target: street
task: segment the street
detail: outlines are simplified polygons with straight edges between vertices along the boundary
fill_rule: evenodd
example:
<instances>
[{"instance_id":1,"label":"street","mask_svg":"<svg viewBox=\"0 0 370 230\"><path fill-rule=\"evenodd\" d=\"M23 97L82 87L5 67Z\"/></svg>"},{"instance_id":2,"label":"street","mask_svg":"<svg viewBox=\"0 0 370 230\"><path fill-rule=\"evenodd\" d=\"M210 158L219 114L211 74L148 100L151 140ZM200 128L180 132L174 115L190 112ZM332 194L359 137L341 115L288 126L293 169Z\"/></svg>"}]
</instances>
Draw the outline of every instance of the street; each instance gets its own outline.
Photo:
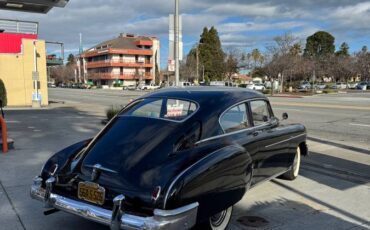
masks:
<instances>
[{"instance_id":1,"label":"street","mask_svg":"<svg viewBox=\"0 0 370 230\"><path fill-rule=\"evenodd\" d=\"M301 98L275 97L270 98L275 115L279 118L283 112L289 113L289 119L281 124L300 123L306 125L309 141L310 157L304 158L299 179L292 182L278 179L272 180L249 191L234 209L232 224L228 228L232 230L267 229L370 229L370 106L370 93L350 93L349 94L321 95ZM15 149L6 154L0 154L0 229L33 229L37 230L48 229L108 229L107 227L61 212L44 217L42 203L30 199L28 192L33 177L38 174L44 162L55 152L78 141L92 137L102 128L101 120L105 118L105 110L111 106L125 105L131 100L144 94L139 91L121 91L62 89L49 89L51 105L43 110L15 109L5 111L8 124L9 136L15 140Z\"/></svg>"}]
</instances>

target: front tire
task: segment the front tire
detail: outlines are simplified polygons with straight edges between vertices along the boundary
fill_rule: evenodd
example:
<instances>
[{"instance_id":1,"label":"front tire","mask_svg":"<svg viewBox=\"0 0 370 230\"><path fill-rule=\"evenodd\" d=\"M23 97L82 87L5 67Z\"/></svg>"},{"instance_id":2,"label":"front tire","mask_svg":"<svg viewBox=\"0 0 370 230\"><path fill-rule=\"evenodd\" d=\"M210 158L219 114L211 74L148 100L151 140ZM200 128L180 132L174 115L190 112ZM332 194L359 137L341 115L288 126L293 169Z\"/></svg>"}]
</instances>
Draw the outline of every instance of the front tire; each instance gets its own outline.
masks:
<instances>
[{"instance_id":1,"label":"front tire","mask_svg":"<svg viewBox=\"0 0 370 230\"><path fill-rule=\"evenodd\" d=\"M300 147L297 147L296 154L294 159L293 164L290 170L284 174L282 176L283 179L291 180L291 181L296 179L298 177L300 168L301 160L301 152Z\"/></svg>"}]
</instances>

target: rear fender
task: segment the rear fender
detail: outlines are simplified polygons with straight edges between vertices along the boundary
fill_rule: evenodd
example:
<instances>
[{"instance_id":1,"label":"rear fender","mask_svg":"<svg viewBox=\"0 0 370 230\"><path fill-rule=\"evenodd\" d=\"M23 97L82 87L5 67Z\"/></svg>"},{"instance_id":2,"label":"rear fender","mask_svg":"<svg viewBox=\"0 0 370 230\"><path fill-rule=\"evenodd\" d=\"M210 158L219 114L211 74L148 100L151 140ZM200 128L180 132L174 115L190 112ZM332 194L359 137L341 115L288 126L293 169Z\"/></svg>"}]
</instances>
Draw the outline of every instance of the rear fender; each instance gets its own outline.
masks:
<instances>
[{"instance_id":1,"label":"rear fender","mask_svg":"<svg viewBox=\"0 0 370 230\"><path fill-rule=\"evenodd\" d=\"M88 139L77 143L70 146L56 153L51 157L49 159L45 164L42 169L41 176L44 180L50 177L50 171L51 167L54 167L54 165L59 165L54 173L59 173L64 170L69 163L71 159L90 143L92 139Z\"/></svg>"},{"instance_id":2,"label":"rear fender","mask_svg":"<svg viewBox=\"0 0 370 230\"><path fill-rule=\"evenodd\" d=\"M178 175L168 188L164 201L164 209L171 209L195 202L199 202L198 216L198 220L203 220L235 204L242 199L251 182L252 174L252 160L250 156L243 147L235 145L230 145L216 151L208 155L194 164Z\"/></svg>"}]
</instances>

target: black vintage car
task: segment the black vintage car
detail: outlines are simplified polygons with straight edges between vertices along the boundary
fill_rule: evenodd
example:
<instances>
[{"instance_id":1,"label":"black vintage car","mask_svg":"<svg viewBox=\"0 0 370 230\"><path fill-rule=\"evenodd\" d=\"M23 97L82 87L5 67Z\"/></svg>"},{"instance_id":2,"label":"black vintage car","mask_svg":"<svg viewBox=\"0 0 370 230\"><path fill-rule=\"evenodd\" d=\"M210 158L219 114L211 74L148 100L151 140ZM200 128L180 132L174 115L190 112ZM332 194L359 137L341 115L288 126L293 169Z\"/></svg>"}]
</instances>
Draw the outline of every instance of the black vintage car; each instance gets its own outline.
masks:
<instances>
[{"instance_id":1,"label":"black vintage car","mask_svg":"<svg viewBox=\"0 0 370 230\"><path fill-rule=\"evenodd\" d=\"M130 103L94 138L77 143L57 153L48 160L39 176L35 178L31 191L31 197L44 202L47 208L45 215L60 210L74 214L109 226L113 229L188 229L198 225L205 229L225 229L229 223L233 205L240 201L245 193L258 184L278 176L291 180L298 176L301 156L309 154L306 144L306 128L300 124L282 125L274 115L268 99L260 93L241 88L192 87L160 90L146 95Z\"/></svg>"}]
</instances>

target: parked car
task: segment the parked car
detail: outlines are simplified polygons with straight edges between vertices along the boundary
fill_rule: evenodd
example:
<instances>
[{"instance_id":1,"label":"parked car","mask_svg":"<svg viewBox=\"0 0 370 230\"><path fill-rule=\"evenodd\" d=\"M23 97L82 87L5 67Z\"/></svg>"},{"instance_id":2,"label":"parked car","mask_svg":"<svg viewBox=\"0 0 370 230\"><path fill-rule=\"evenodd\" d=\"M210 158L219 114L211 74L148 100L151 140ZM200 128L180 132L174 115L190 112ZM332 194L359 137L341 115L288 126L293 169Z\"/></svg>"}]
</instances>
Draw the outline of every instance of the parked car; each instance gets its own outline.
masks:
<instances>
[{"instance_id":1,"label":"parked car","mask_svg":"<svg viewBox=\"0 0 370 230\"><path fill-rule=\"evenodd\" d=\"M48 83L48 87L51 88L56 88L56 87L55 83Z\"/></svg>"},{"instance_id":2,"label":"parked car","mask_svg":"<svg viewBox=\"0 0 370 230\"><path fill-rule=\"evenodd\" d=\"M305 81L301 83L298 88L299 91L305 91L310 90L312 86L311 86L310 82Z\"/></svg>"},{"instance_id":3,"label":"parked car","mask_svg":"<svg viewBox=\"0 0 370 230\"><path fill-rule=\"evenodd\" d=\"M263 182L278 176L291 180L298 177L301 158L309 153L306 144L306 128L300 124L281 125L281 121L275 117L268 98L260 93L248 89L225 87L189 87L187 88L166 88L146 95L130 103L118 113L96 137L77 143L57 153L47 161L31 187L31 197L44 203L47 208L46 215L60 210L111 226L112 229L186 229L198 225L203 229L225 229L230 220L233 206L240 201L246 192L253 192L251 189ZM287 119L288 115L284 112L283 119Z\"/></svg>"},{"instance_id":4,"label":"parked car","mask_svg":"<svg viewBox=\"0 0 370 230\"><path fill-rule=\"evenodd\" d=\"M159 86L158 86L154 84L150 84L148 85L140 85L139 88L141 90L152 90L159 89Z\"/></svg>"},{"instance_id":5,"label":"parked car","mask_svg":"<svg viewBox=\"0 0 370 230\"><path fill-rule=\"evenodd\" d=\"M358 84L357 82L350 82L352 83L348 83L347 86L348 89L356 89Z\"/></svg>"},{"instance_id":6,"label":"parked car","mask_svg":"<svg viewBox=\"0 0 370 230\"><path fill-rule=\"evenodd\" d=\"M360 90L366 90L368 87L370 90L370 83L369 85L370 82L360 82L357 86L356 88Z\"/></svg>"},{"instance_id":7,"label":"parked car","mask_svg":"<svg viewBox=\"0 0 370 230\"><path fill-rule=\"evenodd\" d=\"M346 89L347 87L347 85L345 83L341 82L337 82L336 84L332 86L332 89Z\"/></svg>"},{"instance_id":8,"label":"parked car","mask_svg":"<svg viewBox=\"0 0 370 230\"><path fill-rule=\"evenodd\" d=\"M247 87L249 89L255 90L258 91L263 91L267 88L263 85L265 84L259 83L250 83L252 84L248 84Z\"/></svg>"},{"instance_id":9,"label":"parked car","mask_svg":"<svg viewBox=\"0 0 370 230\"><path fill-rule=\"evenodd\" d=\"M190 87L192 84L189 82L180 82L179 81L180 87Z\"/></svg>"},{"instance_id":10,"label":"parked car","mask_svg":"<svg viewBox=\"0 0 370 230\"><path fill-rule=\"evenodd\" d=\"M136 90L137 88L137 86L135 85L126 85L128 86L123 86L123 90Z\"/></svg>"},{"instance_id":11,"label":"parked car","mask_svg":"<svg viewBox=\"0 0 370 230\"><path fill-rule=\"evenodd\" d=\"M323 83L319 83L315 85L314 84L314 88L317 90L323 90L327 88L327 85Z\"/></svg>"}]
</instances>

